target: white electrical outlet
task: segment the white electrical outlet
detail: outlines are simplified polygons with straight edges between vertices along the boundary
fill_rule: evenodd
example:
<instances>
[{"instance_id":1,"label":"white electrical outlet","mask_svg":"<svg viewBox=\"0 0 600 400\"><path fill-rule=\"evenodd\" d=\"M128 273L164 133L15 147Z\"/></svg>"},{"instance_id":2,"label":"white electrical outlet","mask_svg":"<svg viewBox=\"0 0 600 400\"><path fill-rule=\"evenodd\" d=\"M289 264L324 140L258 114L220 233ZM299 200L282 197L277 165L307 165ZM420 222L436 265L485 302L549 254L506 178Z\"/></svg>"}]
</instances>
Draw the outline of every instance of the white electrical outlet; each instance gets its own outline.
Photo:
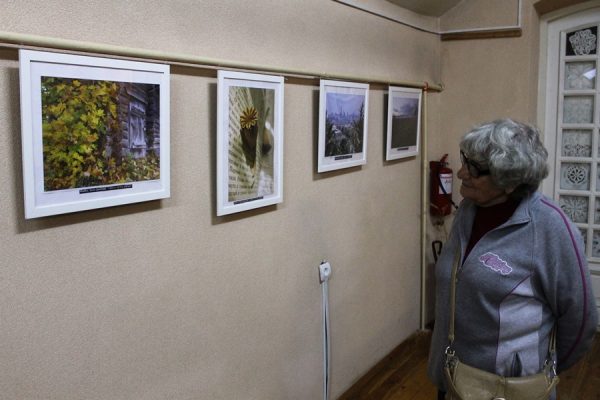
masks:
<instances>
[{"instance_id":1,"label":"white electrical outlet","mask_svg":"<svg viewBox=\"0 0 600 400\"><path fill-rule=\"evenodd\" d=\"M331 275L332 271L331 267L329 263L330 262L323 261L319 266L319 274L320 282L322 283L328 280Z\"/></svg>"}]
</instances>

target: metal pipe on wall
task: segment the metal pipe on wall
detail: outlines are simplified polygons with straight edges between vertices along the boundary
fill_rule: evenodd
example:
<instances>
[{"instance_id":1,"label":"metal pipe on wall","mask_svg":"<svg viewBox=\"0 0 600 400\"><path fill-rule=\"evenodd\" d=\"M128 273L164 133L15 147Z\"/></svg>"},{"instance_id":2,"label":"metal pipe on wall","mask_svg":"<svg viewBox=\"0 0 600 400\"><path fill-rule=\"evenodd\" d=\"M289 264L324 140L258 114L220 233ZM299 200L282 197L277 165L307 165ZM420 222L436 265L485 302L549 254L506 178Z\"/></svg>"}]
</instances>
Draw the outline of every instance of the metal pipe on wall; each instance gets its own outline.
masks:
<instances>
[{"instance_id":1,"label":"metal pipe on wall","mask_svg":"<svg viewBox=\"0 0 600 400\"><path fill-rule=\"evenodd\" d=\"M25 48L31 47L41 50L52 51L92 53L96 55L117 56L138 60L142 60L207 69L232 69L237 70L270 73L303 79L330 79L354 81L375 84L381 84L419 88L425 87L424 82L417 82L401 81L382 78L358 76L286 68L274 66L254 64L227 60L216 59L187 54L165 52L154 50L143 49L66 39L46 37L35 35L0 31L0 47ZM442 85L428 84L429 89L435 91L442 91Z\"/></svg>"},{"instance_id":2,"label":"metal pipe on wall","mask_svg":"<svg viewBox=\"0 0 600 400\"><path fill-rule=\"evenodd\" d=\"M426 273L427 269L426 258L426 242L427 202L427 174L428 170L427 135L427 101L428 87L426 85L423 91L422 102L422 127L421 131L422 135L421 146L422 147L421 154L421 220L420 218L421 225L420 229L421 237L420 243L421 247L420 261L421 269L421 296L420 319L420 329L424 331L426 323Z\"/></svg>"}]
</instances>

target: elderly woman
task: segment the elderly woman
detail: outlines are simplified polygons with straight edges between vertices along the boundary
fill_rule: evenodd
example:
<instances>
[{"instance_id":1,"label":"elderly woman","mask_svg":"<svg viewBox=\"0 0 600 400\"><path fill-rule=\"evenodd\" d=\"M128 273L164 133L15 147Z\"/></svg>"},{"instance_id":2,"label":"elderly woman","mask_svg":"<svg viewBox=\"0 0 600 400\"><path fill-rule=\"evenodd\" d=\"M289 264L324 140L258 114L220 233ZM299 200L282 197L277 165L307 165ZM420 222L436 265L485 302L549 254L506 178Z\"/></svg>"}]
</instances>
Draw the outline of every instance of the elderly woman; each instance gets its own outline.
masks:
<instances>
[{"instance_id":1,"label":"elderly woman","mask_svg":"<svg viewBox=\"0 0 600 400\"><path fill-rule=\"evenodd\" d=\"M540 183L548 174L547 154L534 127L506 119L480 125L466 134L460 142L461 167L457 174L462 183L459 191L464 198L455 217L449 238L436 265L436 283L437 299L435 313L435 324L429 358L428 374L439 390L438 399L443 399L447 388L443 372L451 312L450 302L451 272L456 258L458 263L455 304L455 338L452 347L461 362L502 376L515 377L536 374L542 370L548 352L551 330L556 326L558 371L565 370L577 362L591 345L598 321L581 235L576 227L556 204L536 191Z\"/></svg>"}]
</instances>

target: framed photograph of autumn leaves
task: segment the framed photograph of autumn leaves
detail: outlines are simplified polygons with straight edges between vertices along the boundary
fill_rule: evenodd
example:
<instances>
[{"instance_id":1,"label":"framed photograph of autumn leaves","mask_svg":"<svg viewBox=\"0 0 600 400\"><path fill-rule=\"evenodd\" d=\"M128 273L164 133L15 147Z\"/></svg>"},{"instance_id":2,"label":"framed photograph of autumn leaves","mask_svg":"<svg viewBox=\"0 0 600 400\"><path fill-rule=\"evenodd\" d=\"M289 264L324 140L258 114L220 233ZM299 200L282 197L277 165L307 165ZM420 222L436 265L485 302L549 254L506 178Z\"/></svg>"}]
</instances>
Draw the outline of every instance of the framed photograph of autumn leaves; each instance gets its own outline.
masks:
<instances>
[{"instance_id":1,"label":"framed photograph of autumn leaves","mask_svg":"<svg viewBox=\"0 0 600 400\"><path fill-rule=\"evenodd\" d=\"M283 77L227 71L218 71L217 114L217 216L225 215L275 204L282 202L283 174L283 94L284 88Z\"/></svg>"},{"instance_id":2,"label":"framed photograph of autumn leaves","mask_svg":"<svg viewBox=\"0 0 600 400\"><path fill-rule=\"evenodd\" d=\"M165 65L25 50L19 50L20 74L23 175L26 219L170 197L169 112L169 66Z\"/></svg>"}]
</instances>

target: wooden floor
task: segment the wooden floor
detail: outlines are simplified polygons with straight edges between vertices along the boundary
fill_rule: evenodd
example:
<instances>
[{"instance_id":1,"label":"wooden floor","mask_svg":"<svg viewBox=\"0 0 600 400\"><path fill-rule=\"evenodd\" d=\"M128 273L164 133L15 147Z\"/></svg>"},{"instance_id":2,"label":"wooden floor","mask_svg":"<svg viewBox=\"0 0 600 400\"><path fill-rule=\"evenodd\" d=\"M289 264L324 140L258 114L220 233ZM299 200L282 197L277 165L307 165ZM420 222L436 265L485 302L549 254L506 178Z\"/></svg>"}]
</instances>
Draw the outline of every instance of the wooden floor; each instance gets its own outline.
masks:
<instances>
[{"instance_id":1,"label":"wooden floor","mask_svg":"<svg viewBox=\"0 0 600 400\"><path fill-rule=\"evenodd\" d=\"M344 394L337 400L437 400L437 390L428 379L426 373L427 354L430 341L430 331L424 331L416 334L400 345L374 367ZM560 375L560 382L558 386L558 400L600 400L600 333L598 333L591 351L577 364L569 370Z\"/></svg>"}]
</instances>

